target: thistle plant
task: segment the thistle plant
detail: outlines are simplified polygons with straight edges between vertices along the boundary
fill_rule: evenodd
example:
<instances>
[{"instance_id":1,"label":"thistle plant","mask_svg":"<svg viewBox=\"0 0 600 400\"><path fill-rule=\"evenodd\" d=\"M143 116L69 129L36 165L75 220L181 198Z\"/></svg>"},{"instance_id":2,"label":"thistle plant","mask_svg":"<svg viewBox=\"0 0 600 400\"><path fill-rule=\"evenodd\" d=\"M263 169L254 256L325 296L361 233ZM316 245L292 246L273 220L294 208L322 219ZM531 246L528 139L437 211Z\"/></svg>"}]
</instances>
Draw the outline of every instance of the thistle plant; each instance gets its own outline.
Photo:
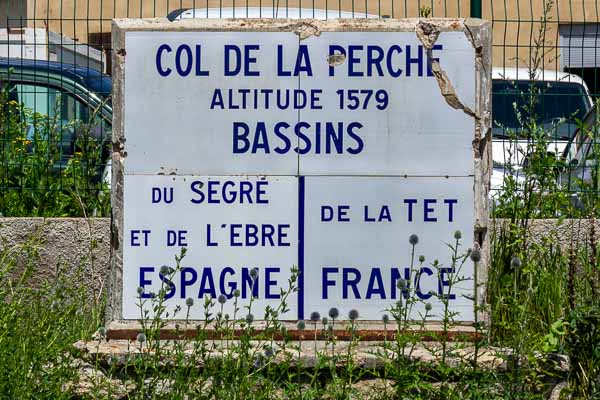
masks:
<instances>
[{"instance_id":1,"label":"thistle plant","mask_svg":"<svg viewBox=\"0 0 600 400\"><path fill-rule=\"evenodd\" d=\"M440 293L434 293L442 305L442 313L441 317L442 327L441 354L441 362L445 365L448 355L448 334L451 329L455 327L455 318L459 313L450 309L451 300L456 294L452 291L458 284L472 279L462 275L462 268L468 259L469 253L465 253L461 252L461 244L462 234L458 230L454 235L454 243L447 246L451 251L451 263L449 268L444 267L439 263L435 265L439 282L445 282ZM443 279L447 275L447 280ZM468 299L473 300L467 295Z\"/></svg>"},{"instance_id":2,"label":"thistle plant","mask_svg":"<svg viewBox=\"0 0 600 400\"><path fill-rule=\"evenodd\" d=\"M402 357L406 357L406 348L409 343L415 343L416 339L414 335L409 335L408 331L410 327L411 315L413 310L413 306L420 301L416 295L416 290L421 275L416 271L415 258L416 246L419 242L419 237L415 234L410 234L408 240L410 247L411 245L410 265L408 278L400 278L396 283L396 287L399 292L398 300L393 307L388 310L396 322L396 350L398 355ZM419 258L419 272L425 259L421 255Z\"/></svg>"}]
</instances>

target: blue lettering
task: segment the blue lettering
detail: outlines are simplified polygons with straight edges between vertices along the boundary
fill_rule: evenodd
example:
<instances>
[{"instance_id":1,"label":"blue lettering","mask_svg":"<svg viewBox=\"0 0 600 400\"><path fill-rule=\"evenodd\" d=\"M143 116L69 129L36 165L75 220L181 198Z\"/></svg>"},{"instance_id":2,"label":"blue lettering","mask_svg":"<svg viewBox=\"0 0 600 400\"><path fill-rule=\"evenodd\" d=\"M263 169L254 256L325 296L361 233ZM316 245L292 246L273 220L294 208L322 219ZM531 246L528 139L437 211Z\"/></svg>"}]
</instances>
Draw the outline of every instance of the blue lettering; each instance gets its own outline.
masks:
<instances>
[{"instance_id":1,"label":"blue lettering","mask_svg":"<svg viewBox=\"0 0 600 400\"><path fill-rule=\"evenodd\" d=\"M142 289L142 293L140 295L141 298L151 298L151 295L143 290L146 285L151 285L152 281L149 279L145 279L145 274L148 273L154 272L155 268L153 267L140 267L139 283L139 287L143 288Z\"/></svg>"},{"instance_id":2,"label":"blue lettering","mask_svg":"<svg viewBox=\"0 0 600 400\"><path fill-rule=\"evenodd\" d=\"M307 76L313 76L312 70L309 52L308 51L307 45L301 44L298 52L294 72L294 76L298 76L301 72L305 72Z\"/></svg>"},{"instance_id":3,"label":"blue lettering","mask_svg":"<svg viewBox=\"0 0 600 400\"><path fill-rule=\"evenodd\" d=\"M212 269L209 267L205 267L202 271L202 275L198 294L198 298L203 298L205 294L209 294L213 298L217 297L212 273Z\"/></svg>"},{"instance_id":4,"label":"blue lettering","mask_svg":"<svg viewBox=\"0 0 600 400\"><path fill-rule=\"evenodd\" d=\"M291 147L291 140L281 131L284 129L289 129L290 124L286 122L280 122L275 125L275 135L283 142L284 146L280 147L278 146L274 148L274 151L279 154L286 154Z\"/></svg>"},{"instance_id":5,"label":"blue lettering","mask_svg":"<svg viewBox=\"0 0 600 400\"><path fill-rule=\"evenodd\" d=\"M172 50L170 46L166 44L163 44L158 47L156 55L156 67L159 74L163 77L169 76L172 71L171 68L169 68L163 69L162 64L162 53L166 51L166 52L170 53Z\"/></svg>"},{"instance_id":6,"label":"blue lettering","mask_svg":"<svg viewBox=\"0 0 600 400\"><path fill-rule=\"evenodd\" d=\"M278 46L277 44L277 66L278 76L291 76L291 71L285 71L283 68L283 45L279 44Z\"/></svg>"},{"instance_id":7,"label":"blue lettering","mask_svg":"<svg viewBox=\"0 0 600 400\"><path fill-rule=\"evenodd\" d=\"M280 295L277 293L271 293L271 287L277 285L277 281L271 279L271 273L276 273L280 272L280 268L276 267L268 267L266 268L265 269L265 298L268 299L279 299Z\"/></svg>"},{"instance_id":8,"label":"blue lettering","mask_svg":"<svg viewBox=\"0 0 600 400\"><path fill-rule=\"evenodd\" d=\"M377 68L377 76L383 76L384 74L380 64L384 57L384 50L379 46L373 45L367 47L367 76L373 76L373 67Z\"/></svg>"},{"instance_id":9,"label":"blue lettering","mask_svg":"<svg viewBox=\"0 0 600 400\"><path fill-rule=\"evenodd\" d=\"M458 203L458 200L456 199L445 199L443 203L448 204L448 222L453 222L453 205Z\"/></svg>"},{"instance_id":10,"label":"blue lettering","mask_svg":"<svg viewBox=\"0 0 600 400\"><path fill-rule=\"evenodd\" d=\"M159 273L159 279L169 288L166 292L164 296L164 299L168 299L172 298L175 294L176 289L174 284L170 279L170 278L166 276L161 273Z\"/></svg>"},{"instance_id":11,"label":"blue lettering","mask_svg":"<svg viewBox=\"0 0 600 400\"><path fill-rule=\"evenodd\" d=\"M183 77L187 76L191 71L193 65L192 54L191 48L187 45L184 44L179 46L176 52L176 69L179 75ZM185 52L187 61L185 67L182 67L182 53Z\"/></svg>"},{"instance_id":12,"label":"blue lettering","mask_svg":"<svg viewBox=\"0 0 600 400\"><path fill-rule=\"evenodd\" d=\"M346 51L345 50L342 46L338 45L330 45L329 48L329 57L331 57L335 55L341 55L345 56L346 55ZM329 70L329 76L334 76L335 74L335 65L330 65L333 63L330 63Z\"/></svg>"},{"instance_id":13,"label":"blue lettering","mask_svg":"<svg viewBox=\"0 0 600 400\"><path fill-rule=\"evenodd\" d=\"M439 296L443 299L455 300L456 296L454 293L444 293L444 287L450 287L450 280L445 275L454 273L454 269L450 267L439 268L438 292Z\"/></svg>"},{"instance_id":14,"label":"blue lettering","mask_svg":"<svg viewBox=\"0 0 600 400\"><path fill-rule=\"evenodd\" d=\"M408 222L412 222L413 220L413 208L412 206L417 203L417 199L406 199L405 198L404 203L408 205Z\"/></svg>"},{"instance_id":15,"label":"blue lettering","mask_svg":"<svg viewBox=\"0 0 600 400\"><path fill-rule=\"evenodd\" d=\"M252 149L252 154L256 154L258 149L262 149L266 155L270 153L267 135L267 131L266 126L264 122L257 122L256 129Z\"/></svg>"},{"instance_id":16,"label":"blue lettering","mask_svg":"<svg viewBox=\"0 0 600 400\"><path fill-rule=\"evenodd\" d=\"M423 274L424 273L425 273L429 276L433 275L433 271L430 268L426 267L422 267L420 270L416 279L417 284L416 287L416 293L419 298L423 300L425 300L429 299L432 295L429 293L422 293L421 286L421 278Z\"/></svg>"},{"instance_id":17,"label":"blue lettering","mask_svg":"<svg viewBox=\"0 0 600 400\"><path fill-rule=\"evenodd\" d=\"M195 269L189 267L185 267L181 269L180 277L181 275L181 291L180 296L182 299L186 298L186 288L194 284L197 280L197 273ZM190 278L187 278L187 275L190 275Z\"/></svg>"},{"instance_id":18,"label":"blue lettering","mask_svg":"<svg viewBox=\"0 0 600 400\"><path fill-rule=\"evenodd\" d=\"M438 200L434 199L424 199L424 222L436 222L438 218L429 215L435 211L435 209L431 207L430 206L429 208L430 204L436 204Z\"/></svg>"},{"instance_id":19,"label":"blue lettering","mask_svg":"<svg viewBox=\"0 0 600 400\"><path fill-rule=\"evenodd\" d=\"M360 129L364 126L358 122L352 122L348 124L347 131L349 137L355 140L356 144L355 148L350 147L346 148L347 152L354 155L358 154L362 151L364 147L364 143L362 139L358 134L353 131L356 129Z\"/></svg>"},{"instance_id":20,"label":"blue lettering","mask_svg":"<svg viewBox=\"0 0 600 400\"><path fill-rule=\"evenodd\" d=\"M359 77L365 75L360 71L355 71L354 68L355 64L360 64L360 57L355 57L355 52L363 50L363 46L359 45L348 45L348 76L353 77Z\"/></svg>"},{"instance_id":21,"label":"blue lettering","mask_svg":"<svg viewBox=\"0 0 600 400\"><path fill-rule=\"evenodd\" d=\"M248 139L249 131L250 133L249 127L246 123L242 122L233 122L233 153L236 154L245 153L249 150L250 146L250 142Z\"/></svg>"},{"instance_id":22,"label":"blue lettering","mask_svg":"<svg viewBox=\"0 0 600 400\"><path fill-rule=\"evenodd\" d=\"M246 45L245 47L244 45L245 55L244 76L258 76L260 75L259 71L251 71L250 67L252 64L256 64L256 57L251 57L250 51L255 51L259 49L259 45Z\"/></svg>"},{"instance_id":23,"label":"blue lettering","mask_svg":"<svg viewBox=\"0 0 600 400\"><path fill-rule=\"evenodd\" d=\"M339 272L339 268L335 267L323 267L322 270L322 299L328 299L328 288L329 286L333 286L337 285L335 280L330 280L327 276L331 273L337 273Z\"/></svg>"},{"instance_id":24,"label":"blue lettering","mask_svg":"<svg viewBox=\"0 0 600 400\"><path fill-rule=\"evenodd\" d=\"M237 289L237 285L235 281L229 282L227 285L230 290L226 290L225 285L226 275L234 275L235 273L234 269L230 267L225 267L221 272L219 282L220 292L226 295L228 299L233 297L233 292Z\"/></svg>"},{"instance_id":25,"label":"blue lettering","mask_svg":"<svg viewBox=\"0 0 600 400\"><path fill-rule=\"evenodd\" d=\"M238 75L241 70L241 61L240 63L241 56L241 52L239 48L235 45L225 45L224 48L225 55L224 64L224 76L233 76Z\"/></svg>"},{"instance_id":26,"label":"blue lettering","mask_svg":"<svg viewBox=\"0 0 600 400\"><path fill-rule=\"evenodd\" d=\"M193 181L190 186L191 191L199 195L199 198L197 199L192 198L190 201L195 204L199 204L203 202L205 198L204 194L201 189L204 185L202 181Z\"/></svg>"},{"instance_id":27,"label":"blue lettering","mask_svg":"<svg viewBox=\"0 0 600 400\"><path fill-rule=\"evenodd\" d=\"M371 299L374 295L378 295L382 299L386 299L385 291L384 288L383 279L381 275L381 272L379 268L373 268L371 271L370 277L367 288L366 299Z\"/></svg>"},{"instance_id":28,"label":"blue lettering","mask_svg":"<svg viewBox=\"0 0 600 400\"><path fill-rule=\"evenodd\" d=\"M138 247L142 245L139 241L139 234L141 233L144 239L143 240L143 246L148 246L148 239L149 235L151 232L151 230L131 230L131 239L130 243L132 247Z\"/></svg>"},{"instance_id":29,"label":"blue lettering","mask_svg":"<svg viewBox=\"0 0 600 400\"><path fill-rule=\"evenodd\" d=\"M246 268L242 268L242 286L241 295L243 298L247 298L247 290L249 287L252 291L252 297L258 298L259 284L258 278L254 279L252 277L250 274L250 269Z\"/></svg>"},{"instance_id":30,"label":"blue lettering","mask_svg":"<svg viewBox=\"0 0 600 400\"><path fill-rule=\"evenodd\" d=\"M211 102L210 108L211 110L215 108L215 107L219 107L224 110L224 103L221 90L219 89L215 89Z\"/></svg>"},{"instance_id":31,"label":"blue lettering","mask_svg":"<svg viewBox=\"0 0 600 400\"><path fill-rule=\"evenodd\" d=\"M399 45L394 45L389 48L387 55L386 61L387 67L389 74L393 77L398 77L402 74L403 70L399 68L393 69L392 54L395 50L398 54L402 53L402 49ZM408 54L410 54L410 46L407 46ZM408 69L408 76L410 73L410 69Z\"/></svg>"},{"instance_id":32,"label":"blue lettering","mask_svg":"<svg viewBox=\"0 0 600 400\"><path fill-rule=\"evenodd\" d=\"M207 76L209 75L209 71L204 70L204 72L201 68L201 45L197 44L195 48L196 52L196 67L195 72L196 76Z\"/></svg>"},{"instance_id":33,"label":"blue lettering","mask_svg":"<svg viewBox=\"0 0 600 400\"><path fill-rule=\"evenodd\" d=\"M358 288L358 284L361 278L361 274L359 270L355 268L343 268L342 287L342 295L343 299L348 299L348 288L351 288L355 299L361 299L360 294ZM354 275L353 279L349 278L352 273Z\"/></svg>"},{"instance_id":34,"label":"blue lettering","mask_svg":"<svg viewBox=\"0 0 600 400\"><path fill-rule=\"evenodd\" d=\"M407 44L406 49L406 76L411 76L411 65L416 64L418 68L418 75L419 77L423 76L423 46L419 45L417 48L417 57L415 58L411 57L411 52L412 46Z\"/></svg>"},{"instance_id":35,"label":"blue lettering","mask_svg":"<svg viewBox=\"0 0 600 400\"><path fill-rule=\"evenodd\" d=\"M432 63L435 62L439 62L439 58L437 58L429 57L429 53L428 55L427 72L427 76L430 77L434 76L434 75L432 71ZM441 44L436 44L432 46L431 50L431 54L436 50L443 50L443 45Z\"/></svg>"}]
</instances>

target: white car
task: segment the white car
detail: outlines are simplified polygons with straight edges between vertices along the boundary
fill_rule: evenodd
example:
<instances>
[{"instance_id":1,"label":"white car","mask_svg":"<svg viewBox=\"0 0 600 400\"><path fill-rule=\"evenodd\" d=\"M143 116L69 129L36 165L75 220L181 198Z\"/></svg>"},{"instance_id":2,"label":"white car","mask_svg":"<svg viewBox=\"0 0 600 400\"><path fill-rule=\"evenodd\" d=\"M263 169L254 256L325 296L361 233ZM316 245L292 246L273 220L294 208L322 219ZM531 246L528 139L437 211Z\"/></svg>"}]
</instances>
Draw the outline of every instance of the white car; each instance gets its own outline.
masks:
<instances>
[{"instance_id":1,"label":"white car","mask_svg":"<svg viewBox=\"0 0 600 400\"><path fill-rule=\"evenodd\" d=\"M563 157L569 167L561 174L561 185L570 192L575 192L582 191L581 184L588 185L594 184L597 187L586 187L582 190L591 190L596 193L599 191L598 181L593 178L600 172L598 162L600 150L600 109L597 103L588 113L582 121L582 129L578 129L575 135L563 152Z\"/></svg>"},{"instance_id":2,"label":"white car","mask_svg":"<svg viewBox=\"0 0 600 400\"><path fill-rule=\"evenodd\" d=\"M524 180L523 168L534 145L534 139L528 136L528 131L523 129L523 123L532 115L536 124L546 135L548 153L560 156L577 129L577 120L581 120L591 108L592 100L585 82L578 76L558 71L540 70L533 74L526 68L494 68L492 73L493 83L493 124L492 134L493 170L491 186L493 197L499 194L503 187L506 178L510 173L517 183ZM529 112L528 101L531 92L534 92L535 104L534 109Z\"/></svg>"}]
</instances>

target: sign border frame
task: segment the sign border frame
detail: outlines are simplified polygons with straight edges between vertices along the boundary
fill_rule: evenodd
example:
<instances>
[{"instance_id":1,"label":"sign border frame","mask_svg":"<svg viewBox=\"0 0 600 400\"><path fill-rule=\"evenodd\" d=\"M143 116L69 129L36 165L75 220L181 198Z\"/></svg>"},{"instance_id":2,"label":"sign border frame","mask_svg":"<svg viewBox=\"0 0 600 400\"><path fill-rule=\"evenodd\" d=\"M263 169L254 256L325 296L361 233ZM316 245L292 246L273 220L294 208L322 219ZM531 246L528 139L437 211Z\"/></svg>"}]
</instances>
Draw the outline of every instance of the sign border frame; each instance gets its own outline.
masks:
<instances>
[{"instance_id":1,"label":"sign border frame","mask_svg":"<svg viewBox=\"0 0 600 400\"><path fill-rule=\"evenodd\" d=\"M436 74L441 96L445 98L447 105L470 115L474 121L473 140L474 180L474 238L481 245L482 259L477 265L478 295L480 305L484 304L490 254L489 213L489 203L488 198L492 168L492 150L491 145L492 31L490 22L480 19L469 18L353 19L318 20L306 19L185 19L172 22L165 18L149 18L145 19L114 19L112 23L113 75L112 175L111 256L111 269L109 278L106 323L109 339L134 339L141 328L139 321L122 319L123 226L124 218L123 204L125 145L124 118L124 96L126 52L125 47L125 33L135 31L208 32L294 32L301 40L311 36L318 36L322 32L414 32L426 48L431 47L441 32L463 32L475 50L475 110L470 110L462 105L445 73ZM360 335L367 340L381 340L384 327L382 321L358 321L357 328ZM453 334L475 335L475 331L469 322L461 322ZM284 322L285 327L295 336L302 337L302 333L296 330L296 323ZM163 330L165 338L170 336L169 332L175 332L176 321L167 323ZM433 332L442 330L438 322L429 322L426 331ZM478 316L480 321L489 320L489 315L479 306ZM195 323L189 323L190 332L184 332L184 336L193 336ZM263 321L256 321L254 325L259 332ZM345 333L342 329L339 334L342 339Z\"/></svg>"}]
</instances>

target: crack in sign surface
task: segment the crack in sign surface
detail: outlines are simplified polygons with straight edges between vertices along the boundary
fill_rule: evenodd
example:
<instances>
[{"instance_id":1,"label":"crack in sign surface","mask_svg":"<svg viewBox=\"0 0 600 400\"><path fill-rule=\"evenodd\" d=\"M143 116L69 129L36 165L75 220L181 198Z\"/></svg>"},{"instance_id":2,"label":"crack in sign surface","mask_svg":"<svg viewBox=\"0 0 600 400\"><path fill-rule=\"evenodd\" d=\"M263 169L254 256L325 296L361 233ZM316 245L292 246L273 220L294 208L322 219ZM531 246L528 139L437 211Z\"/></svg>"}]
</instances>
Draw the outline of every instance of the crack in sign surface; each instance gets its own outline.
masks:
<instances>
[{"instance_id":1,"label":"crack in sign surface","mask_svg":"<svg viewBox=\"0 0 600 400\"><path fill-rule=\"evenodd\" d=\"M426 49L428 60L431 60L431 69L438 84L441 93L447 104L453 108L462 111L466 114L478 120L481 119L479 115L469 107L464 104L459 98L448 76L441 66L438 60L433 57L432 49L440 34L439 28L434 24L427 22L419 22L416 28L416 36Z\"/></svg>"}]
</instances>

